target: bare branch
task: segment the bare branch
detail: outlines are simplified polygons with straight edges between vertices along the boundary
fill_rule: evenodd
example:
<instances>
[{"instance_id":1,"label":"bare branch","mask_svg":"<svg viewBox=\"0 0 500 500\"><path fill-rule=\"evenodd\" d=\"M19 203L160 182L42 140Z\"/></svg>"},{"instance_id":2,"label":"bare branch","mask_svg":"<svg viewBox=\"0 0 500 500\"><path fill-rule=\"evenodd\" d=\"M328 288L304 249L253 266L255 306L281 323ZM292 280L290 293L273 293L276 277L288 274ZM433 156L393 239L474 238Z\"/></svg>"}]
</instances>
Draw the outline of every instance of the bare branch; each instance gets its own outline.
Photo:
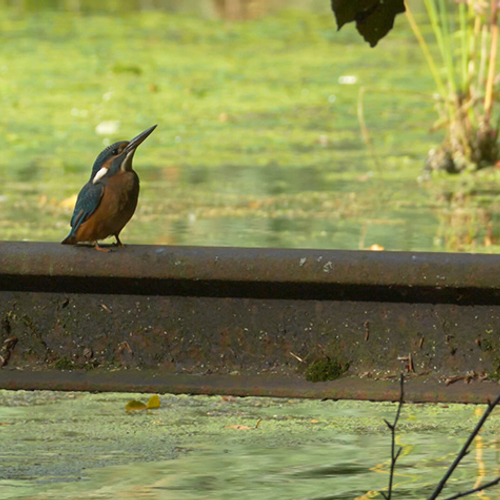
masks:
<instances>
[{"instance_id":1,"label":"bare branch","mask_svg":"<svg viewBox=\"0 0 500 500\"><path fill-rule=\"evenodd\" d=\"M400 415L401 411L404 401L404 376L405 375L401 374L400 379L400 395L398 407L394 422L395 423L391 424L386 420L384 420L386 424L391 431L391 461L388 492L387 495L382 492L382 494L386 500L391 500L392 494L393 483L394 473L396 462L402 452L402 448L399 448L397 452L395 450L395 436L397 425Z\"/></svg>"},{"instance_id":2,"label":"bare branch","mask_svg":"<svg viewBox=\"0 0 500 500\"><path fill-rule=\"evenodd\" d=\"M494 480L490 481L490 482L478 487L463 493L460 493L450 497L449 497L444 500L453 500L464 497L489 488L496 485L496 484L500 483L500 476Z\"/></svg>"},{"instance_id":3,"label":"bare branch","mask_svg":"<svg viewBox=\"0 0 500 500\"><path fill-rule=\"evenodd\" d=\"M438 484L428 500L435 500L443 489L446 483L462 459L469 453L468 449L474 439L495 407L497 406L500 401L500 393L492 404L489 403L486 410L460 451L454 461L450 466L448 470ZM452 498L460 498L458 497L449 497Z\"/></svg>"}]
</instances>

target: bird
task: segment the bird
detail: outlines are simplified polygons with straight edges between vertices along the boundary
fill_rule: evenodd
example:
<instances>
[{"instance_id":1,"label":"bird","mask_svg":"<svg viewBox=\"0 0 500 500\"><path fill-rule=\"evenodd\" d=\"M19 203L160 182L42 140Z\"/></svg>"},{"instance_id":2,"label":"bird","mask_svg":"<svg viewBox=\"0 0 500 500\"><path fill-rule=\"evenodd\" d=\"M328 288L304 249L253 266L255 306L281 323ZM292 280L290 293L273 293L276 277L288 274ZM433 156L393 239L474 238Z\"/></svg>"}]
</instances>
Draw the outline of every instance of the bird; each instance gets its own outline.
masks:
<instances>
[{"instance_id":1,"label":"bird","mask_svg":"<svg viewBox=\"0 0 500 500\"><path fill-rule=\"evenodd\" d=\"M139 192L139 178L132 165L134 154L137 148L153 131L158 125L154 125L138 135L130 141L119 141L105 148L97 157L93 165L90 179L82 188L78 195L71 221L71 231L61 243L72 245L82 242L89 242L93 244L95 249L109 253L109 249L100 247L98 241L113 235L116 239L116 245L123 247L119 234L134 214L137 205Z\"/></svg>"}]
</instances>

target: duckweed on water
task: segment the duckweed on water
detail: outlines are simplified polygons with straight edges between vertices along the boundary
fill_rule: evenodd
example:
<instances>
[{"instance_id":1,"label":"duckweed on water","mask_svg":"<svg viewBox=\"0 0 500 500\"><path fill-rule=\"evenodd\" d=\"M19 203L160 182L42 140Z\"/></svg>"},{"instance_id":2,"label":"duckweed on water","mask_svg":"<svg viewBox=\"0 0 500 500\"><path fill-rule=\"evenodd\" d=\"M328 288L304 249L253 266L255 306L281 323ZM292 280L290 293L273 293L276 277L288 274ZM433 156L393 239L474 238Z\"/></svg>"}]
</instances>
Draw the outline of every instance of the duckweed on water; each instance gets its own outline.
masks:
<instances>
[{"instance_id":1,"label":"duckweed on water","mask_svg":"<svg viewBox=\"0 0 500 500\"><path fill-rule=\"evenodd\" d=\"M431 79L411 32L402 21L374 51L361 41L353 28L337 32L327 1L317 10L274 9L266 16L232 24L220 19L178 12L89 9L83 14L56 11L42 2L23 11L20 3L0 2L0 94L3 100L0 121L0 223L2 238L59 241L67 234L74 196L88 177L92 163L104 144L130 138L154 123L160 124L154 137L139 150L134 164L142 180L138 210L123 234L126 243L257 246L358 249L377 244L389 250L452 250L497 251L500 238L500 172L494 170L457 179L437 175L427 182L421 175L426 152L442 138L427 133L434 119ZM365 89L363 104L365 119L378 161L374 163L362 139L357 118L357 104L361 86Z\"/></svg>"},{"instance_id":2,"label":"duckweed on water","mask_svg":"<svg viewBox=\"0 0 500 500\"><path fill-rule=\"evenodd\" d=\"M132 399L147 401L147 394L99 394L40 391L0 391L0 432L2 440L0 498L30 498L36 500L98 497L106 499L125 498L133 492L134 497L192 499L232 499L244 492L249 500L265 498L288 500L295 498L322 498L335 495L341 498L355 498L386 487L391 439L383 419L393 419L396 404L352 401L323 401L253 397L242 398L213 396L159 395L161 406L153 411L125 412L125 404ZM430 485L435 484L476 422L483 408L470 405L408 405L403 406L397 442L403 449L400 463L405 476L397 476L396 490L402 499L424 499ZM477 479L477 474L494 475L498 465L496 446L500 423L500 416L494 412L471 451L471 460L463 465L448 493L462 490ZM481 471L472 465L473 458L481 460Z\"/></svg>"},{"instance_id":3,"label":"duckweed on water","mask_svg":"<svg viewBox=\"0 0 500 500\"><path fill-rule=\"evenodd\" d=\"M415 48L414 38L402 22L375 51L363 44L353 29L337 32L327 4L317 10L276 10L264 17L233 23L173 12L87 10L84 15L44 9L22 12L2 1L0 21L0 89L2 97L0 179L0 225L3 239L61 240L67 232L73 206L68 202L88 177L91 164L105 143L130 138L153 123L160 123L154 138L138 152L135 165L142 182L138 211L125 230L124 241L134 243L301 247L359 249L378 244L389 250L496 249L498 235L496 225L500 212L497 171L474 177L471 197L441 198L442 191L462 189L463 180L417 183L428 149L441 140L426 133L435 116L429 96L433 88L424 62ZM366 87L364 102L365 119L378 157L378 166L374 164L361 138L356 112L360 86ZM483 190L490 203L479 205L475 194ZM102 123L113 123L104 136Z\"/></svg>"}]
</instances>

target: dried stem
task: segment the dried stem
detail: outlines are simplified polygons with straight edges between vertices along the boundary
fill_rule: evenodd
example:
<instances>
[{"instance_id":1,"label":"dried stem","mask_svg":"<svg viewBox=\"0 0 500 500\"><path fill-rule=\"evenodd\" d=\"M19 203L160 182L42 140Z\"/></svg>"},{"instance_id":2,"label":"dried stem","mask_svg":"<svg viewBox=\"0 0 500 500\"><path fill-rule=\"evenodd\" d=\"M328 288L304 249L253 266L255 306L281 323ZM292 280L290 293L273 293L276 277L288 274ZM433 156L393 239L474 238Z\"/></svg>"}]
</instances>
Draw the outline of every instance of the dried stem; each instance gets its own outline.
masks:
<instances>
[{"instance_id":1,"label":"dried stem","mask_svg":"<svg viewBox=\"0 0 500 500\"><path fill-rule=\"evenodd\" d=\"M475 493L489 488L493 486L494 486L500 482L500 476L494 480L487 483L481 486L468 491L463 493L459 493L450 497L448 497L444 500L453 500L474 494Z\"/></svg>"},{"instance_id":2,"label":"dried stem","mask_svg":"<svg viewBox=\"0 0 500 500\"><path fill-rule=\"evenodd\" d=\"M491 17L490 21L491 39L491 43L489 55L489 66L488 77L486 85L486 91L484 107L485 113L485 122L489 125L493 102L493 96L495 73L498 39L498 7L497 0L491 0Z\"/></svg>"},{"instance_id":3,"label":"dried stem","mask_svg":"<svg viewBox=\"0 0 500 500\"><path fill-rule=\"evenodd\" d=\"M362 86L359 91L358 97L357 110L358 120L360 127L363 139L365 143L368 148L370 155L374 163L377 172L381 171L381 166L379 162L378 158L375 152L371 138L366 125L364 117L363 100L363 96L366 89Z\"/></svg>"},{"instance_id":4,"label":"dried stem","mask_svg":"<svg viewBox=\"0 0 500 500\"><path fill-rule=\"evenodd\" d=\"M401 374L400 379L400 395L398 407L395 419L393 424L391 424L386 420L384 420L391 432L391 465L390 469L389 482L388 493L381 492L386 500L391 500L392 496L393 481L396 462L398 459L402 451L401 446L396 453L395 446L395 436L397 424L400 416L401 411L404 401L404 376L405 375Z\"/></svg>"}]
</instances>

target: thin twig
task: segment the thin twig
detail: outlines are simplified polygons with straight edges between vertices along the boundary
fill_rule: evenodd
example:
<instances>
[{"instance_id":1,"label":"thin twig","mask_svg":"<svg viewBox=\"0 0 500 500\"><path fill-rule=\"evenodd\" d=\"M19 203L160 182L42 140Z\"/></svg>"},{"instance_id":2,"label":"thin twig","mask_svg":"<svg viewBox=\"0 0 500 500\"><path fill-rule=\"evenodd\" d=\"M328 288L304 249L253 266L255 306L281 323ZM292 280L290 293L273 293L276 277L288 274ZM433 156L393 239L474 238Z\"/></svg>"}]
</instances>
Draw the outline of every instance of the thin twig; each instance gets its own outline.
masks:
<instances>
[{"instance_id":1,"label":"thin twig","mask_svg":"<svg viewBox=\"0 0 500 500\"><path fill-rule=\"evenodd\" d=\"M368 149L376 170L377 172L381 172L381 166L375 151L364 117L363 95L364 95L366 89L363 87L361 87L358 94L357 110L358 120L360 126L362 137Z\"/></svg>"},{"instance_id":2,"label":"thin twig","mask_svg":"<svg viewBox=\"0 0 500 500\"><path fill-rule=\"evenodd\" d=\"M494 486L500 482L500 477L499 477L494 480L481 486L468 491L463 493L459 493L453 496L449 497L443 500L453 500L464 497L489 488L493 486Z\"/></svg>"},{"instance_id":3,"label":"thin twig","mask_svg":"<svg viewBox=\"0 0 500 500\"><path fill-rule=\"evenodd\" d=\"M376 92L379 95L383 93L394 95L395 93L399 94L408 95L419 96L424 99L433 100L435 99L427 93L414 91L410 91L391 89L390 90L378 89L367 87L361 87L358 94L357 109L358 122L360 127L362 138L367 147L377 173L381 172L382 166L375 150L374 144L370 135L368 127L366 124L364 113L364 94L370 91ZM361 250L364 245L364 234L361 239L363 243L359 245Z\"/></svg>"},{"instance_id":4,"label":"thin twig","mask_svg":"<svg viewBox=\"0 0 500 500\"><path fill-rule=\"evenodd\" d=\"M301 358L292 352L290 350L289 354L292 356L297 360L302 363L306 362Z\"/></svg>"},{"instance_id":5,"label":"thin twig","mask_svg":"<svg viewBox=\"0 0 500 500\"><path fill-rule=\"evenodd\" d=\"M468 449L472 442L479 432L490 414L500 401L500 393L493 403L489 403L486 410L455 459L431 495L427 500L435 500L441 492L447 481L461 461L468 453Z\"/></svg>"},{"instance_id":6,"label":"thin twig","mask_svg":"<svg viewBox=\"0 0 500 500\"><path fill-rule=\"evenodd\" d=\"M383 492L381 492L386 500L391 500L392 494L394 472L397 459L398 459L402 451L401 446L396 453L395 448L395 436L397 424L400 416L401 411L404 401L404 376L402 373L400 376L400 395L398 407L395 419L393 424L390 424L387 420L383 420L391 431L391 462L388 491L387 495Z\"/></svg>"}]
</instances>

